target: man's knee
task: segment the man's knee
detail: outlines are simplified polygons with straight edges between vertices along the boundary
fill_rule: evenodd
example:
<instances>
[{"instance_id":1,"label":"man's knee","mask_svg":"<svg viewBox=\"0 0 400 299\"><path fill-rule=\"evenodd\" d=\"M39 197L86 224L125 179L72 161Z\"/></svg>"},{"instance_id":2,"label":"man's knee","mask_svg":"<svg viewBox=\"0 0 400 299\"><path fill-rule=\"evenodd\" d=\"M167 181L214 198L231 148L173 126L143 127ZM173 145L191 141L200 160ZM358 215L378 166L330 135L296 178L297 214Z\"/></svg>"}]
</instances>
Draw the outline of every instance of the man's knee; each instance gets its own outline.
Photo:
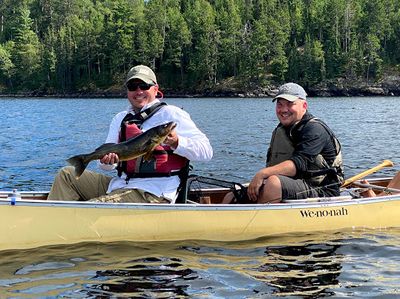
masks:
<instances>
[{"instance_id":1,"label":"man's knee","mask_svg":"<svg viewBox=\"0 0 400 299\"><path fill-rule=\"evenodd\" d=\"M273 203L280 202L281 200L282 195L281 184L279 177L275 175L269 177L264 181L264 185L261 192L260 196L258 200L258 203Z\"/></svg>"},{"instance_id":2,"label":"man's knee","mask_svg":"<svg viewBox=\"0 0 400 299\"><path fill-rule=\"evenodd\" d=\"M273 175L269 177L264 181L264 188L270 190L281 190L282 187L281 182L278 176L277 175Z\"/></svg>"},{"instance_id":3,"label":"man's knee","mask_svg":"<svg viewBox=\"0 0 400 299\"><path fill-rule=\"evenodd\" d=\"M58 178L63 180L66 181L71 181L69 180L73 177L74 171L74 167L70 166L64 166L66 167L62 167L57 174L56 179Z\"/></svg>"},{"instance_id":4,"label":"man's knee","mask_svg":"<svg viewBox=\"0 0 400 299\"><path fill-rule=\"evenodd\" d=\"M62 167L59 171L58 174L64 176L73 174L74 170L74 167L72 166L66 166Z\"/></svg>"}]
</instances>

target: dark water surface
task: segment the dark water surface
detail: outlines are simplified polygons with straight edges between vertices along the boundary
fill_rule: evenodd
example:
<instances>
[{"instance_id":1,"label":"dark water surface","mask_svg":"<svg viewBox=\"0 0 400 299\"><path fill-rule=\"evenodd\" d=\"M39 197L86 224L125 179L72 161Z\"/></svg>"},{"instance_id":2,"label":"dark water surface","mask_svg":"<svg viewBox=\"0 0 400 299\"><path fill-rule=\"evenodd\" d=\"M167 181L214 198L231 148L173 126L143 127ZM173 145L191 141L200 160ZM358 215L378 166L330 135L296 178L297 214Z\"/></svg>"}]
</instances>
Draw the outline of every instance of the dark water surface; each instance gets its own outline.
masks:
<instances>
[{"instance_id":1,"label":"dark water surface","mask_svg":"<svg viewBox=\"0 0 400 299\"><path fill-rule=\"evenodd\" d=\"M109 244L82 244L0 252L0 298L150 298L191 297L214 298L260 298L286 296L297 297L351 297L396 298L400 296L400 230L393 230L290 235L236 243L183 242L146 244L121 242ZM6 190L17 187L22 190L48 190L57 170L65 165L65 159L75 154L90 152L105 141L109 123L113 115L128 106L125 99L3 99L0 103L2 133L0 137L0 190ZM177 105L189 112L196 123L209 137L214 149L214 158L210 163L194 163L194 173L242 182L249 181L254 173L264 165L266 148L276 121L273 103L268 99L167 99L168 103ZM342 142L345 162L346 178L376 165L386 158L395 162L395 167L381 170L375 176L394 175L400 168L400 141L398 135L400 125L398 119L400 98L318 98L309 100L309 110L331 126Z\"/></svg>"}]
</instances>

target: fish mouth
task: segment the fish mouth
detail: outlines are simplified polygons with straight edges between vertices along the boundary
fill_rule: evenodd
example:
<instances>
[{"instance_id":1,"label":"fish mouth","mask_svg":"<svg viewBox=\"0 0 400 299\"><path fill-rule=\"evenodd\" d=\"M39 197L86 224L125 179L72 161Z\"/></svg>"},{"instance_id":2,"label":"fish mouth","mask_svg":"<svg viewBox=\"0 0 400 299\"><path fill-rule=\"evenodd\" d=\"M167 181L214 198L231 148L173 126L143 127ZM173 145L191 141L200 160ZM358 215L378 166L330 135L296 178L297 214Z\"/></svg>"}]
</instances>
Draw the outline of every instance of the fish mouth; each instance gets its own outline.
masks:
<instances>
[{"instance_id":1,"label":"fish mouth","mask_svg":"<svg viewBox=\"0 0 400 299\"><path fill-rule=\"evenodd\" d=\"M166 130L171 131L176 128L177 124L174 122L170 122L166 124L165 127Z\"/></svg>"}]
</instances>

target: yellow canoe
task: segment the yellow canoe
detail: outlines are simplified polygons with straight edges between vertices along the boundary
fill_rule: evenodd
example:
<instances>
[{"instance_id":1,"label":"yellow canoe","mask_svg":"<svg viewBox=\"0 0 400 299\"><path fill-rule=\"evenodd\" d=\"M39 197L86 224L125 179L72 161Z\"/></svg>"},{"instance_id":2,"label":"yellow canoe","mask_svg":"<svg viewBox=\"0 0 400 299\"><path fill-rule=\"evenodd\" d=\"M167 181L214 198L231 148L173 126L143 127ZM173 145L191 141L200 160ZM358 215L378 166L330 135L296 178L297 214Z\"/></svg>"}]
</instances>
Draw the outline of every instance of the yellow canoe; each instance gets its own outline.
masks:
<instances>
[{"instance_id":1,"label":"yellow canoe","mask_svg":"<svg viewBox=\"0 0 400 299\"><path fill-rule=\"evenodd\" d=\"M211 198L211 204L202 204L192 201L182 204L155 204L105 203L54 201L46 201L46 192L22 192L22 198L14 203L7 199L7 191L0 192L0 250L29 248L47 245L64 244L92 241L100 242L123 241L135 241L139 242L160 241L195 240L234 241L255 239L264 236L298 232L335 231L346 229L383 229L400 226L400 194L366 198L354 198L348 196L290 201L284 203L259 205L255 204L224 205L217 202L229 189L216 188L201 191L201 195Z\"/></svg>"}]
</instances>

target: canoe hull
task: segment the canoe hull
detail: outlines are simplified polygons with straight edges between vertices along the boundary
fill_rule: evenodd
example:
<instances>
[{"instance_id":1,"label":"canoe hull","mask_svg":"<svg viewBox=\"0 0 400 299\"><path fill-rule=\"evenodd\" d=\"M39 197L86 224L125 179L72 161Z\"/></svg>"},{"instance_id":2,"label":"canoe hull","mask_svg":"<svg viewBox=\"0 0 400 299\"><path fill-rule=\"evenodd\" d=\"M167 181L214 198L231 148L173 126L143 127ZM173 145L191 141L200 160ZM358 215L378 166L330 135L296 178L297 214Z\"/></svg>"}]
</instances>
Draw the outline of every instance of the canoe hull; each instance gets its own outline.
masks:
<instances>
[{"instance_id":1,"label":"canoe hull","mask_svg":"<svg viewBox=\"0 0 400 299\"><path fill-rule=\"evenodd\" d=\"M152 241L201 240L222 241L238 241L254 239L271 235L300 232L333 231L364 228L381 229L400 226L400 196L393 195L383 197L355 200L350 200L315 203L289 203L262 205L229 205L213 204L209 205L189 204L172 205L166 204L112 204L80 202L54 202L42 200L20 200L14 206L6 199L0 199L0 250L29 248L47 245L64 244L92 241L102 242L123 241L147 242Z\"/></svg>"}]
</instances>

